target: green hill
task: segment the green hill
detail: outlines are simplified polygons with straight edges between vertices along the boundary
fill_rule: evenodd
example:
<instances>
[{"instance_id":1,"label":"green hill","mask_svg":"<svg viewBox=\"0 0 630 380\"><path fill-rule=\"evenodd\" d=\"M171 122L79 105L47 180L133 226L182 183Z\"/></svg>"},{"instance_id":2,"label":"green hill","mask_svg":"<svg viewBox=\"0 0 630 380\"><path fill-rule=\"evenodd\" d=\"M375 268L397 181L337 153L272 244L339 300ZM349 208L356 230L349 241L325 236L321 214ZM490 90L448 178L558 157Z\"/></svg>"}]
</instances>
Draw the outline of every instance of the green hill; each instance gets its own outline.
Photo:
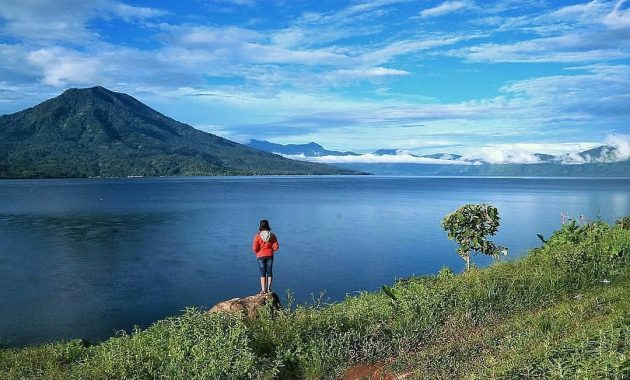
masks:
<instances>
[{"instance_id":1,"label":"green hill","mask_svg":"<svg viewBox=\"0 0 630 380\"><path fill-rule=\"evenodd\" d=\"M541 246L530 251L527 256L517 261L497 263L488 268L457 275L445 268L436 276L414 277L398 281L386 291L349 296L342 302L330 305L300 306L250 321L228 314L210 314L191 308L182 315L157 322L146 330L121 335L92 346L81 341L47 344L19 349L0 349L0 378L7 379L300 379L364 378L375 371L418 379L630 379L630 220L627 216L613 227L602 222L566 223Z\"/></svg>"},{"instance_id":2,"label":"green hill","mask_svg":"<svg viewBox=\"0 0 630 380\"><path fill-rule=\"evenodd\" d=\"M207 175L248 175L263 174L268 175L289 174L356 174L356 171L341 169L331 166L290 160L276 155L259 151L209 133L203 132L165 116L126 94L113 92L101 87L83 89L70 89L58 96L29 109L0 117L0 178L95 177Z\"/></svg>"}]
</instances>

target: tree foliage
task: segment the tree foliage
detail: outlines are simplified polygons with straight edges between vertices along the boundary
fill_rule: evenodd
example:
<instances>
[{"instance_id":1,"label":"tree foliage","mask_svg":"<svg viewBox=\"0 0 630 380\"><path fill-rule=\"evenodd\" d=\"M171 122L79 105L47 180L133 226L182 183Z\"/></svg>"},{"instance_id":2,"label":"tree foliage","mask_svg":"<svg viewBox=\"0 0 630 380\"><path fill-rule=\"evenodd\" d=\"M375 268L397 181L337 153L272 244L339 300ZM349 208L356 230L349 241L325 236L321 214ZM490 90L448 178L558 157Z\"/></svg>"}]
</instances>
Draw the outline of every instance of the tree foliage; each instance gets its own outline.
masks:
<instances>
[{"instance_id":1,"label":"tree foliage","mask_svg":"<svg viewBox=\"0 0 630 380\"><path fill-rule=\"evenodd\" d=\"M457 252L466 262L466 266L467 272L470 268L470 254L480 252L495 257L501 254L507 254L507 247L497 246L494 242L487 240L487 236L495 235L498 230L500 219L497 208L493 206L485 204L476 205L474 204L468 204L461 207L445 217L442 222L442 226L447 233L449 239L455 240L458 245Z\"/></svg>"}]
</instances>

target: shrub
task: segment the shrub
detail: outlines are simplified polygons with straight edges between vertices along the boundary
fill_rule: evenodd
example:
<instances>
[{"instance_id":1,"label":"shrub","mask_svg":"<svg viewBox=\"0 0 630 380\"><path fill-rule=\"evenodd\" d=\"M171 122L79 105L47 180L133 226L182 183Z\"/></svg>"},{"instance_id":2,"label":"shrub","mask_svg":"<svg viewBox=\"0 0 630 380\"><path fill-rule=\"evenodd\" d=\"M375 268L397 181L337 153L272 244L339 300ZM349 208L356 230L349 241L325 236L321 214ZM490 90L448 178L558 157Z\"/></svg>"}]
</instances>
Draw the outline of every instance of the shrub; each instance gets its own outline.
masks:
<instances>
[{"instance_id":1,"label":"shrub","mask_svg":"<svg viewBox=\"0 0 630 380\"><path fill-rule=\"evenodd\" d=\"M242 320L237 316L229 314L209 314L196 309L187 309L182 316L169 318L156 323L144 331L136 330L131 334L123 334L97 346L93 354L81 367L82 377L87 376L93 379L105 378L132 379L165 378L174 379L256 378L257 370L256 359L250 348L247 330Z\"/></svg>"},{"instance_id":2,"label":"shrub","mask_svg":"<svg viewBox=\"0 0 630 380\"><path fill-rule=\"evenodd\" d=\"M497 208L486 204L477 205L471 204L466 204L444 218L442 222L442 226L447 232L449 239L455 240L459 246L457 252L466 261L466 270L470 271L470 253L480 252L495 257L502 253L507 255L507 248L499 246L485 238L489 235L495 235L498 230L500 219Z\"/></svg>"}]
</instances>

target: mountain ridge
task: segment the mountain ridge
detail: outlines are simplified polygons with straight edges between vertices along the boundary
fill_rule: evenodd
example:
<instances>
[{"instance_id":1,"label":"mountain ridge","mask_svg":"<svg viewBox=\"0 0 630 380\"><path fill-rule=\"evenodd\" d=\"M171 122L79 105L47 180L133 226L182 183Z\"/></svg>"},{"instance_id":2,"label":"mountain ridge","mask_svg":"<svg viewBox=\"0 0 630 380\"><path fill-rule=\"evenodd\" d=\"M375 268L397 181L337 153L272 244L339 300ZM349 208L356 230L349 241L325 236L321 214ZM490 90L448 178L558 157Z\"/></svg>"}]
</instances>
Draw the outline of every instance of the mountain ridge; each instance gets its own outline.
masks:
<instances>
[{"instance_id":1,"label":"mountain ridge","mask_svg":"<svg viewBox=\"0 0 630 380\"><path fill-rule=\"evenodd\" d=\"M357 156L355 162L342 158L333 162L339 167L382 175L476 176L569 176L612 177L630 177L630 160L606 162L617 157L618 152L616 147L606 145L602 146L576 153L568 153L558 156L538 153L532 154L536 162L522 163L508 163L494 164L477 159L465 157L461 155L449 153L438 153L419 156L400 149L380 149L367 154ZM281 144L274 144L276 152L289 155L285 152L283 153ZM371 161L376 157L387 157L387 160ZM303 159L314 158L301 152L297 153L303 155ZM400 157L400 162L395 161L396 156ZM318 156L314 159L322 158L325 156Z\"/></svg>"},{"instance_id":2,"label":"mountain ridge","mask_svg":"<svg viewBox=\"0 0 630 380\"><path fill-rule=\"evenodd\" d=\"M356 156L360 154L349 151L343 152L325 149L321 145L314 142L310 142L305 144L277 144L264 140L251 139L247 146L272 153L279 153L289 155L303 155L306 157L317 157L329 155L332 156Z\"/></svg>"},{"instance_id":3,"label":"mountain ridge","mask_svg":"<svg viewBox=\"0 0 630 380\"><path fill-rule=\"evenodd\" d=\"M538 160L538 162L530 162L526 164L548 163L569 164L598 163L610 163L624 161L626 160L616 160L618 152L616 147L608 145L603 145L591 149L575 153L568 153L560 155L554 155L538 153L530 154ZM516 163L494 163L488 162L480 158L469 157L465 157L459 154L443 152L431 154L417 155L402 149L395 149L388 148L376 150L370 153L362 154L351 152L353 156L371 155L378 156L404 156L440 160L461 161L463 166L471 163L484 164L507 165ZM257 144L248 144L254 148L255 145L264 150L266 146L273 146L276 153L287 155L302 155L306 157L321 157L326 154L318 154L314 155L298 149L309 146L314 145L320 148L323 153L327 151L322 145L312 142L305 144L291 144L285 145L273 143L263 140L254 140ZM329 154L332 156L341 156L338 154ZM328 151L331 152L340 153L333 151ZM288 147L292 149L285 149Z\"/></svg>"},{"instance_id":4,"label":"mountain ridge","mask_svg":"<svg viewBox=\"0 0 630 380\"><path fill-rule=\"evenodd\" d=\"M129 95L112 91L100 86L81 89L68 89L58 96L16 113L0 116L0 178L106 177L203 175L287 175L310 174L358 174L354 171L322 164L291 160L277 155L259 151L213 134L201 131L162 114Z\"/></svg>"}]
</instances>

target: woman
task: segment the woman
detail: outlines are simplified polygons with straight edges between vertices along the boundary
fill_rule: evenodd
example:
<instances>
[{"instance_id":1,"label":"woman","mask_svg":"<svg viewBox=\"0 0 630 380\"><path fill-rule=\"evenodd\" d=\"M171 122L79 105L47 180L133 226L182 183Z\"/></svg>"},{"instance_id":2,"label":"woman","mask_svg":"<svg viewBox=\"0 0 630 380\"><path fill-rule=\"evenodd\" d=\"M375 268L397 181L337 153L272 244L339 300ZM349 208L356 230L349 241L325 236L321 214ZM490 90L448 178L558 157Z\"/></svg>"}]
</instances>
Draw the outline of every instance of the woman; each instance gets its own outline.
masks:
<instances>
[{"instance_id":1,"label":"woman","mask_svg":"<svg viewBox=\"0 0 630 380\"><path fill-rule=\"evenodd\" d=\"M252 245L252 250L256 255L261 275L260 281L261 289L261 294L267 293L271 292L272 278L272 271L274 258L274 254L279 248L279 244L275 235L271 231L268 220L261 220L259 226L259 231L254 237Z\"/></svg>"}]
</instances>

